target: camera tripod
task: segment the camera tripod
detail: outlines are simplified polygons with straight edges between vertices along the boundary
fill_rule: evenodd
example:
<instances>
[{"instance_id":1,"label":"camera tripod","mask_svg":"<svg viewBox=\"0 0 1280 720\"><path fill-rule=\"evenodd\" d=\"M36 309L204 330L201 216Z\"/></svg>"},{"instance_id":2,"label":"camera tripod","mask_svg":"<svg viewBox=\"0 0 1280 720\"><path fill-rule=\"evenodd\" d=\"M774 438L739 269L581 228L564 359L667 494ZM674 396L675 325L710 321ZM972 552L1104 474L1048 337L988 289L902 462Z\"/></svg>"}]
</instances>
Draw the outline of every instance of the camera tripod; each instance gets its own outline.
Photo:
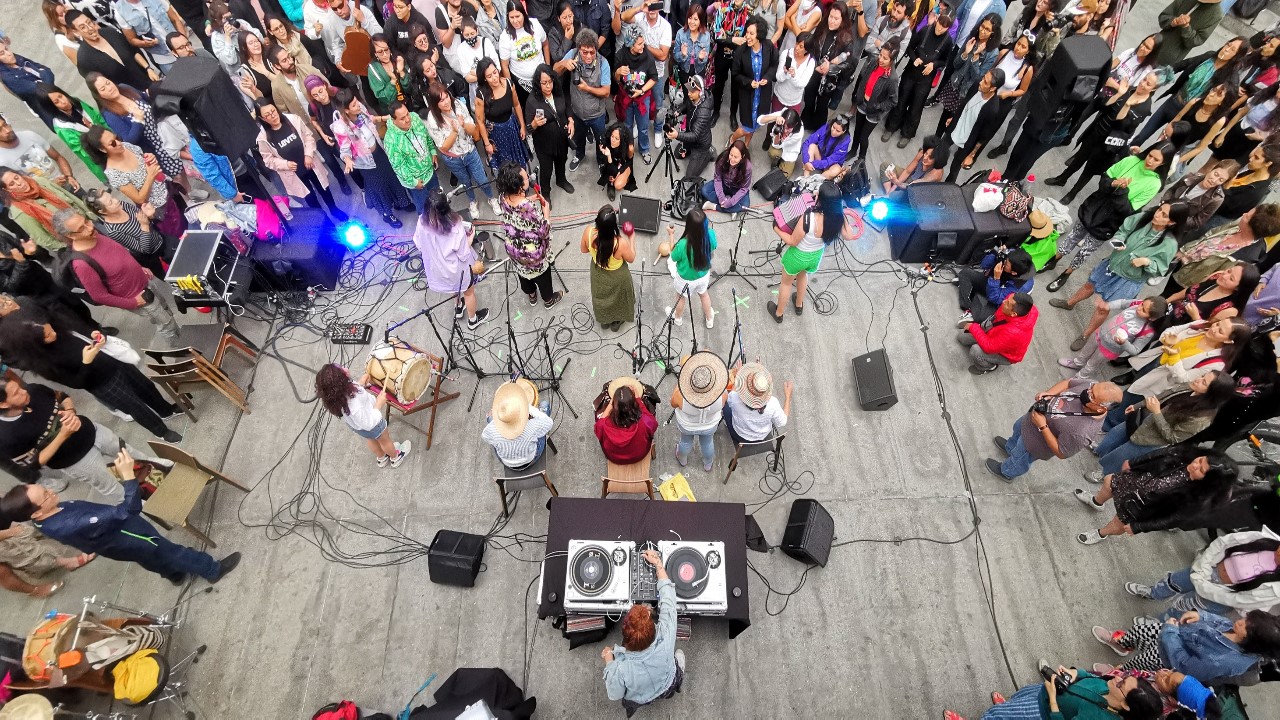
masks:
<instances>
[{"instance_id":1,"label":"camera tripod","mask_svg":"<svg viewBox=\"0 0 1280 720\"><path fill-rule=\"evenodd\" d=\"M656 170L661 166L664 174L674 188L676 178L680 176L681 172L671 146L677 141L665 139L657 159L646 174L644 180L647 184Z\"/></svg>"}]
</instances>

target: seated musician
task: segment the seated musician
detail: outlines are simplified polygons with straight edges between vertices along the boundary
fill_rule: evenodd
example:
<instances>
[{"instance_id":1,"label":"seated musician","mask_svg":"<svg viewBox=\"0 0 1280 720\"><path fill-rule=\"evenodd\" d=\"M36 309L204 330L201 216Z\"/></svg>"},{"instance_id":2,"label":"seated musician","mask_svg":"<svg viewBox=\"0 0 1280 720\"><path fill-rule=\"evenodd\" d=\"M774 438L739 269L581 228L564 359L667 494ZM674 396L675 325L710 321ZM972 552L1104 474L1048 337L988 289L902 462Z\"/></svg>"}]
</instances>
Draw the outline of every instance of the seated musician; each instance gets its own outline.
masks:
<instances>
[{"instance_id":1,"label":"seated musician","mask_svg":"<svg viewBox=\"0 0 1280 720\"><path fill-rule=\"evenodd\" d=\"M482 433L482 439L489 443L504 466L517 471L531 466L545 451L548 436L554 426L550 415L550 403L544 399L536 406L532 383L520 382L504 382L496 391L487 424Z\"/></svg>"},{"instance_id":2,"label":"seated musician","mask_svg":"<svg viewBox=\"0 0 1280 720\"><path fill-rule=\"evenodd\" d=\"M646 388L634 377L621 377L610 382L596 402L597 419L593 428L606 458L614 464L627 465L639 462L648 454L657 428L657 423L653 409L656 404L656 392L651 388Z\"/></svg>"},{"instance_id":3,"label":"seated musician","mask_svg":"<svg viewBox=\"0 0 1280 720\"><path fill-rule=\"evenodd\" d=\"M786 425L791 409L793 383L789 380L783 383L784 402L780 403L774 395L771 374L760 362L751 362L733 370L730 379L732 389L728 394L724 410L724 419L731 438L736 444L764 441L775 429L780 430Z\"/></svg>"}]
</instances>

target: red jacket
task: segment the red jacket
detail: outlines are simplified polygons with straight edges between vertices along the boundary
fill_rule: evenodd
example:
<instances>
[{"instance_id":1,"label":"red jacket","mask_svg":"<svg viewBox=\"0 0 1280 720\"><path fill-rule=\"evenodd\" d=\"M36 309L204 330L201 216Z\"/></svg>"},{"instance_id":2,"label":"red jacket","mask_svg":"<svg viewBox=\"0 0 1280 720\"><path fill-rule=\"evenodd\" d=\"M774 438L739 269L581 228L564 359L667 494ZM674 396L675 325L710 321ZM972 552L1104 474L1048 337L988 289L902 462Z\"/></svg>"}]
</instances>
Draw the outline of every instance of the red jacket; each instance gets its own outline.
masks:
<instances>
[{"instance_id":1,"label":"red jacket","mask_svg":"<svg viewBox=\"0 0 1280 720\"><path fill-rule=\"evenodd\" d=\"M986 353L1002 355L1012 363L1020 362L1024 357L1032 339L1035 325L1038 318L1038 308L1033 306L1025 316L1011 317L1005 314L1001 308L997 308L990 330L984 330L980 323L975 322L968 325L968 330L974 337L978 346Z\"/></svg>"},{"instance_id":2,"label":"red jacket","mask_svg":"<svg viewBox=\"0 0 1280 720\"><path fill-rule=\"evenodd\" d=\"M625 465L640 461L649 452L651 443L657 429L657 420L642 400L637 400L642 413L640 420L628 428L621 428L613 422L612 415L596 419L594 431L601 444L604 454L608 460L616 464Z\"/></svg>"}]
</instances>

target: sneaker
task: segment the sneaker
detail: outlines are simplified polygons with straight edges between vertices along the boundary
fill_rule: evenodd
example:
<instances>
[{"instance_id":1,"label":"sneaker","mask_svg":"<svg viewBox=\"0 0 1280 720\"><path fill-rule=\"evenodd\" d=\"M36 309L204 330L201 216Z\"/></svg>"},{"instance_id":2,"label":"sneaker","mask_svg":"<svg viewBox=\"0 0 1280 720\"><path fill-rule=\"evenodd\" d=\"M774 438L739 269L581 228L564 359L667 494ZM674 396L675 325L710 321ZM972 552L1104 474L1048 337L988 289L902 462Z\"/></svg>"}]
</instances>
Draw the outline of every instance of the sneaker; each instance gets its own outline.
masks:
<instances>
[{"instance_id":1,"label":"sneaker","mask_svg":"<svg viewBox=\"0 0 1280 720\"><path fill-rule=\"evenodd\" d=\"M162 420L167 420L177 418L183 416L185 413L182 407L178 405L173 405L171 410L160 416Z\"/></svg>"},{"instance_id":2,"label":"sneaker","mask_svg":"<svg viewBox=\"0 0 1280 720\"><path fill-rule=\"evenodd\" d=\"M530 306L536 306L538 300L538 296L536 292L528 294L528 301Z\"/></svg>"},{"instance_id":3,"label":"sneaker","mask_svg":"<svg viewBox=\"0 0 1280 720\"><path fill-rule=\"evenodd\" d=\"M1048 302L1051 306L1059 309L1068 310L1074 309L1072 308L1074 307L1065 300L1061 298L1053 298Z\"/></svg>"},{"instance_id":4,"label":"sneaker","mask_svg":"<svg viewBox=\"0 0 1280 720\"><path fill-rule=\"evenodd\" d=\"M610 202L615 201L617 192L616 189L612 183L609 183L606 188L607 196Z\"/></svg>"},{"instance_id":5,"label":"sneaker","mask_svg":"<svg viewBox=\"0 0 1280 720\"><path fill-rule=\"evenodd\" d=\"M66 490L69 484L68 480L64 477L42 476L36 483L54 493L59 493Z\"/></svg>"},{"instance_id":6,"label":"sneaker","mask_svg":"<svg viewBox=\"0 0 1280 720\"><path fill-rule=\"evenodd\" d=\"M704 201L702 208L705 211L712 211L716 210L716 203L709 201Z\"/></svg>"},{"instance_id":7,"label":"sneaker","mask_svg":"<svg viewBox=\"0 0 1280 720\"><path fill-rule=\"evenodd\" d=\"M583 158L576 158L571 159L568 165L568 170L571 172L576 172L580 166Z\"/></svg>"},{"instance_id":8,"label":"sneaker","mask_svg":"<svg viewBox=\"0 0 1280 720\"><path fill-rule=\"evenodd\" d=\"M880 140L883 144L884 143L888 142L891 138L894 132L886 129L881 135Z\"/></svg>"},{"instance_id":9,"label":"sneaker","mask_svg":"<svg viewBox=\"0 0 1280 720\"><path fill-rule=\"evenodd\" d=\"M1077 337L1071 344L1070 349L1074 352L1078 352L1083 348L1087 341L1087 340L1084 336Z\"/></svg>"},{"instance_id":10,"label":"sneaker","mask_svg":"<svg viewBox=\"0 0 1280 720\"><path fill-rule=\"evenodd\" d=\"M1007 447L1008 439L1000 436L994 436L992 439L994 445L1001 453L1007 456L1008 454Z\"/></svg>"},{"instance_id":11,"label":"sneaker","mask_svg":"<svg viewBox=\"0 0 1280 720\"><path fill-rule=\"evenodd\" d=\"M1073 357L1068 358L1060 358L1057 363L1062 367L1074 370L1078 370L1083 367L1083 363Z\"/></svg>"},{"instance_id":12,"label":"sneaker","mask_svg":"<svg viewBox=\"0 0 1280 720\"><path fill-rule=\"evenodd\" d=\"M665 309L665 311L668 316L672 316L672 318L673 323L678 326L682 325L683 321L681 317L672 315L672 307L668 306Z\"/></svg>"},{"instance_id":13,"label":"sneaker","mask_svg":"<svg viewBox=\"0 0 1280 720\"><path fill-rule=\"evenodd\" d=\"M1132 582L1128 582L1124 584L1124 590L1130 594L1137 597L1147 599L1153 599L1152 590L1150 586Z\"/></svg>"},{"instance_id":14,"label":"sneaker","mask_svg":"<svg viewBox=\"0 0 1280 720\"><path fill-rule=\"evenodd\" d=\"M713 313L707 316L705 320L705 327L708 329L712 329L714 325L714 310Z\"/></svg>"},{"instance_id":15,"label":"sneaker","mask_svg":"<svg viewBox=\"0 0 1280 720\"><path fill-rule=\"evenodd\" d=\"M467 320L468 329L474 330L489 319L490 314L487 308L479 309L475 316Z\"/></svg>"},{"instance_id":16,"label":"sneaker","mask_svg":"<svg viewBox=\"0 0 1280 720\"><path fill-rule=\"evenodd\" d=\"M544 307L549 309L549 308L553 307L561 301L563 297L563 294L559 292L555 292L550 299L544 302Z\"/></svg>"},{"instance_id":17,"label":"sneaker","mask_svg":"<svg viewBox=\"0 0 1280 720\"><path fill-rule=\"evenodd\" d=\"M183 436L175 431L171 430L167 430L162 438L166 443L175 444L181 442L183 438Z\"/></svg>"},{"instance_id":18,"label":"sneaker","mask_svg":"<svg viewBox=\"0 0 1280 720\"><path fill-rule=\"evenodd\" d=\"M999 366L994 364L986 365L979 365L975 363L970 365L968 368L968 372L973 375L978 376L984 375L993 372L998 369Z\"/></svg>"},{"instance_id":19,"label":"sneaker","mask_svg":"<svg viewBox=\"0 0 1280 720\"><path fill-rule=\"evenodd\" d=\"M1085 533L1078 534L1077 539L1081 544L1088 545L1092 545L1100 543L1106 539L1096 530L1092 530Z\"/></svg>"},{"instance_id":20,"label":"sneaker","mask_svg":"<svg viewBox=\"0 0 1280 720\"><path fill-rule=\"evenodd\" d=\"M911 142L911 138L901 137L896 145L897 148L902 149L906 148Z\"/></svg>"},{"instance_id":21,"label":"sneaker","mask_svg":"<svg viewBox=\"0 0 1280 720\"><path fill-rule=\"evenodd\" d=\"M956 329L961 330L965 329L970 324L974 322L974 318L971 312L965 311L960 316L955 324Z\"/></svg>"},{"instance_id":22,"label":"sneaker","mask_svg":"<svg viewBox=\"0 0 1280 720\"><path fill-rule=\"evenodd\" d=\"M665 140L665 136L659 133L654 137L653 148L660 151L663 146Z\"/></svg>"},{"instance_id":23,"label":"sneaker","mask_svg":"<svg viewBox=\"0 0 1280 720\"><path fill-rule=\"evenodd\" d=\"M110 409L109 413L124 420L127 422L133 422L133 417L129 414L125 413L122 411L114 409Z\"/></svg>"},{"instance_id":24,"label":"sneaker","mask_svg":"<svg viewBox=\"0 0 1280 720\"><path fill-rule=\"evenodd\" d=\"M678 446L674 453L676 459L678 463L681 467L686 467L688 463L687 462L687 458L683 459L680 456L678 450Z\"/></svg>"},{"instance_id":25,"label":"sneaker","mask_svg":"<svg viewBox=\"0 0 1280 720\"><path fill-rule=\"evenodd\" d=\"M1075 489L1073 492L1074 497L1089 508L1097 512L1101 512L1105 506L1097 504L1093 494L1083 489Z\"/></svg>"},{"instance_id":26,"label":"sneaker","mask_svg":"<svg viewBox=\"0 0 1280 720\"><path fill-rule=\"evenodd\" d=\"M988 470L990 472L1006 483L1013 483L1014 479L1010 478L1003 474L1000 461L990 458L985 459L985 466Z\"/></svg>"},{"instance_id":27,"label":"sneaker","mask_svg":"<svg viewBox=\"0 0 1280 720\"><path fill-rule=\"evenodd\" d=\"M1158 286L1167 279L1164 277L1152 277L1147 280L1146 284L1150 286Z\"/></svg>"},{"instance_id":28,"label":"sneaker","mask_svg":"<svg viewBox=\"0 0 1280 720\"><path fill-rule=\"evenodd\" d=\"M378 468L385 468L389 463L391 458L387 455L378 456L377 463Z\"/></svg>"},{"instance_id":29,"label":"sneaker","mask_svg":"<svg viewBox=\"0 0 1280 720\"><path fill-rule=\"evenodd\" d=\"M500 207L498 202L496 198L488 198L488 204L492 212L496 216L500 216Z\"/></svg>"},{"instance_id":30,"label":"sneaker","mask_svg":"<svg viewBox=\"0 0 1280 720\"><path fill-rule=\"evenodd\" d=\"M462 319L464 315L465 309L464 305L460 302L455 304L454 312L453 314L455 319Z\"/></svg>"},{"instance_id":31,"label":"sneaker","mask_svg":"<svg viewBox=\"0 0 1280 720\"><path fill-rule=\"evenodd\" d=\"M395 443L398 453L395 457L390 459L390 465L393 469L399 467L412 449L411 441L407 440L399 443Z\"/></svg>"},{"instance_id":32,"label":"sneaker","mask_svg":"<svg viewBox=\"0 0 1280 720\"><path fill-rule=\"evenodd\" d=\"M470 215L473 221L479 217L479 209L478 205L475 201L471 201L468 206L468 210Z\"/></svg>"},{"instance_id":33,"label":"sneaker","mask_svg":"<svg viewBox=\"0 0 1280 720\"><path fill-rule=\"evenodd\" d=\"M567 181L556 183L557 187L559 188L567 194L574 194L575 188L572 184Z\"/></svg>"},{"instance_id":34,"label":"sneaker","mask_svg":"<svg viewBox=\"0 0 1280 720\"><path fill-rule=\"evenodd\" d=\"M1104 473L1099 470L1083 474L1084 479L1089 482L1095 484L1102 484L1104 480Z\"/></svg>"},{"instance_id":35,"label":"sneaker","mask_svg":"<svg viewBox=\"0 0 1280 720\"><path fill-rule=\"evenodd\" d=\"M239 564L242 555L238 552L234 552L219 560L219 572L210 582L215 584L232 572Z\"/></svg>"},{"instance_id":36,"label":"sneaker","mask_svg":"<svg viewBox=\"0 0 1280 720\"><path fill-rule=\"evenodd\" d=\"M1122 657L1127 657L1132 651L1120 645L1117 640L1124 634L1118 631L1114 632L1101 626L1092 626L1092 634L1095 640L1111 649L1118 655Z\"/></svg>"},{"instance_id":37,"label":"sneaker","mask_svg":"<svg viewBox=\"0 0 1280 720\"><path fill-rule=\"evenodd\" d=\"M674 654L678 667L683 671L685 667L685 655L682 649L676 649Z\"/></svg>"},{"instance_id":38,"label":"sneaker","mask_svg":"<svg viewBox=\"0 0 1280 720\"><path fill-rule=\"evenodd\" d=\"M1091 668L1093 674L1100 676L1113 672L1117 669L1115 665L1104 663L1094 663Z\"/></svg>"},{"instance_id":39,"label":"sneaker","mask_svg":"<svg viewBox=\"0 0 1280 720\"><path fill-rule=\"evenodd\" d=\"M711 472L714 464L713 460L704 460L703 468L705 472Z\"/></svg>"},{"instance_id":40,"label":"sneaker","mask_svg":"<svg viewBox=\"0 0 1280 720\"><path fill-rule=\"evenodd\" d=\"M642 159L645 165L652 165L652 158L651 153L645 152L642 155Z\"/></svg>"}]
</instances>

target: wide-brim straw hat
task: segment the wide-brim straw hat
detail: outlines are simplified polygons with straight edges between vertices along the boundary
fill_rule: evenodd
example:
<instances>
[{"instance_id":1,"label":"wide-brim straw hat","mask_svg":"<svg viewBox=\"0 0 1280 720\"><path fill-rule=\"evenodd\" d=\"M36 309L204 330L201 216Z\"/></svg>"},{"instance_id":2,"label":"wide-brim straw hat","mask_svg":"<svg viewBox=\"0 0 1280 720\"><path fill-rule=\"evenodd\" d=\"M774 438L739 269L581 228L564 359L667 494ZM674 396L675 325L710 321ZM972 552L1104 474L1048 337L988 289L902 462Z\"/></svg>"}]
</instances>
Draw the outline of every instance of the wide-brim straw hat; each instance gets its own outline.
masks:
<instances>
[{"instance_id":1,"label":"wide-brim straw hat","mask_svg":"<svg viewBox=\"0 0 1280 720\"><path fill-rule=\"evenodd\" d=\"M502 383L495 393L490 413L498 433L505 438L514 439L520 436L529 420L529 409L534 400L530 387L522 383L510 381Z\"/></svg>"},{"instance_id":2,"label":"wide-brim straw hat","mask_svg":"<svg viewBox=\"0 0 1280 720\"><path fill-rule=\"evenodd\" d=\"M1030 227L1030 236L1037 239L1042 239L1049 236L1054 230L1053 224L1049 217L1043 212L1039 210L1032 210L1028 216L1028 220Z\"/></svg>"},{"instance_id":3,"label":"wide-brim straw hat","mask_svg":"<svg viewBox=\"0 0 1280 720\"><path fill-rule=\"evenodd\" d=\"M752 362L743 365L738 371L735 381L735 388L744 404L750 408L758 410L765 406L773 394L773 386L770 372L761 364L757 362Z\"/></svg>"},{"instance_id":4,"label":"wide-brim straw hat","mask_svg":"<svg viewBox=\"0 0 1280 720\"><path fill-rule=\"evenodd\" d=\"M678 378L678 386L684 401L693 407L701 409L711 406L723 394L728 382L728 369L724 361L716 354L709 351L698 351L683 362Z\"/></svg>"},{"instance_id":5,"label":"wide-brim straw hat","mask_svg":"<svg viewBox=\"0 0 1280 720\"><path fill-rule=\"evenodd\" d=\"M52 720L54 716L54 709L50 701L41 695L33 693L13 698L0 711L0 717L4 720Z\"/></svg>"},{"instance_id":6,"label":"wide-brim straw hat","mask_svg":"<svg viewBox=\"0 0 1280 720\"><path fill-rule=\"evenodd\" d=\"M638 400L644 393L644 387L640 381L636 378L631 376L621 376L611 381L608 386L607 391L610 399L614 398L618 389L625 386L630 387L634 396Z\"/></svg>"}]
</instances>

